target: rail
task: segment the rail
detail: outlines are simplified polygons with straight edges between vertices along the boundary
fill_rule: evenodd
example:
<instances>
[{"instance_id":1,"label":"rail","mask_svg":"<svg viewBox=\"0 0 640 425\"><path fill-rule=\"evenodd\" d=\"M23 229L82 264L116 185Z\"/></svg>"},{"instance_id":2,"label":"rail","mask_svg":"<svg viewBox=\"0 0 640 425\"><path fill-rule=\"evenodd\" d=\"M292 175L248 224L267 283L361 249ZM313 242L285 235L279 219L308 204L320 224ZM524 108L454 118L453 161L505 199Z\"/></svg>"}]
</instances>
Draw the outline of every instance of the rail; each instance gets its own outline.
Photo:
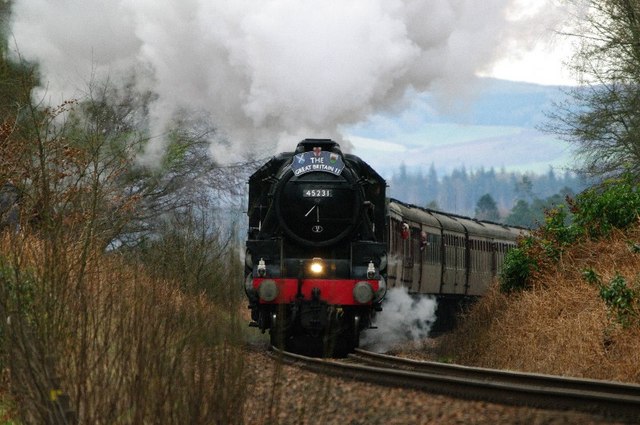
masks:
<instances>
[{"instance_id":1,"label":"rail","mask_svg":"<svg viewBox=\"0 0 640 425\"><path fill-rule=\"evenodd\" d=\"M432 362L426 362L406 359L359 350L344 360L324 359L313 358L273 349L272 356L281 361L315 372L382 385L409 388L466 399L558 410L566 409L599 414L607 417L632 421L640 421L640 386L616 382L584 379L480 368Z\"/></svg>"}]
</instances>

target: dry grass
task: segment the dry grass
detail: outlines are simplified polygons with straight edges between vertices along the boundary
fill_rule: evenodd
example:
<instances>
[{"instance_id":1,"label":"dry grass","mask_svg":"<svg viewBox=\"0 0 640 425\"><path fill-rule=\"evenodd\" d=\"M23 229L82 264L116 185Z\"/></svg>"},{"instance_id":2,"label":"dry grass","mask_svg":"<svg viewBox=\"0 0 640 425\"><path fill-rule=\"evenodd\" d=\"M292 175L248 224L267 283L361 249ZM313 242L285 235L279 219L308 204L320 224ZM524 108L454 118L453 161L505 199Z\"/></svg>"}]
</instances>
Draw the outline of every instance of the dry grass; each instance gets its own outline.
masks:
<instances>
[{"instance_id":1,"label":"dry grass","mask_svg":"<svg viewBox=\"0 0 640 425\"><path fill-rule=\"evenodd\" d=\"M640 271L640 255L629 250L629 241L640 241L640 227L624 232L616 232L609 239L597 242L585 242L566 253L557 266L550 270L542 270L533 277L533 290L507 295L498 292L497 285L467 314L459 330L443 339L439 355L465 364L525 371L631 382L640 382L640 330L636 324L625 328L618 324L599 295L597 287L586 282L582 275L584 268L592 268L601 276L603 282L609 282L617 272L626 278L626 282L637 282Z\"/></svg>"},{"instance_id":2,"label":"dry grass","mask_svg":"<svg viewBox=\"0 0 640 425\"><path fill-rule=\"evenodd\" d=\"M242 333L235 306L228 308L214 304L205 295L189 295L178 289L178 284L150 278L143 268L132 264L117 254L104 254L95 249L81 261L78 254L82 247L70 239L56 249L54 259L49 241L27 236L6 235L0 242L1 275L0 280L3 321L0 329L5 351L2 358L9 372L9 389L22 423L62 423L73 422L98 424L139 423L237 423L241 421L237 414L242 408L246 395L246 376L242 354Z\"/></svg>"},{"instance_id":3,"label":"dry grass","mask_svg":"<svg viewBox=\"0 0 640 425\"><path fill-rule=\"evenodd\" d=\"M120 236L154 228L154 221L185 204L177 194L188 188L176 182L184 169L163 168L164 175L149 178L131 173L142 141L135 130L136 101L115 113L106 100L108 89L95 87L89 87L90 97L81 102L67 101L55 108L40 109L31 103L20 108L21 116L9 129L0 129L0 148L3 162L0 171L0 186L10 182L19 196L10 207L19 209L18 222L0 228L0 369L8 375L0 404L13 406L21 424L66 424L175 423L186 424L237 423L246 397L246 376L242 354L242 333L237 315L237 275L231 247L221 246L208 227L188 234L184 252L191 260L180 273L160 274L157 269L175 269L167 261L177 257L176 245L162 238L161 242L169 256L144 263L132 253L105 252ZM185 274L196 271L198 286L185 288ZM214 287L219 303L202 292ZM189 162L180 166L203 165Z\"/></svg>"}]
</instances>

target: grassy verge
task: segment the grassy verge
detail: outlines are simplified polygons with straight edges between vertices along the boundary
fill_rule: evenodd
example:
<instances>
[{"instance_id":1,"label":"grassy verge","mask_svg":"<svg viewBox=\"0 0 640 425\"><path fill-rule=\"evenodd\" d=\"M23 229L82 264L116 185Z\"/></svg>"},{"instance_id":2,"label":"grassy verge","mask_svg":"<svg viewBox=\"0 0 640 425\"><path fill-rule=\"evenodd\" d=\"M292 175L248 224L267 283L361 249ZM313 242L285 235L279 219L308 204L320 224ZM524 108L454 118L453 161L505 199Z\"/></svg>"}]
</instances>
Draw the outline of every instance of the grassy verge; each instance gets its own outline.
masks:
<instances>
[{"instance_id":1,"label":"grassy verge","mask_svg":"<svg viewBox=\"0 0 640 425\"><path fill-rule=\"evenodd\" d=\"M442 339L441 358L452 358L456 362L479 366L640 383L640 328L635 320L620 320L620 311L603 294L603 288L622 294L637 294L639 287L638 265L640 261L638 251L632 247L640 240L640 227L634 225L624 230L612 230L607 237L596 240L588 238L565 248L559 260L537 269L528 282L530 289L521 291L501 292L497 284L466 316L460 329ZM632 319L637 309L637 298L619 298L629 314L621 317ZM600 284L592 282L595 274Z\"/></svg>"}]
</instances>

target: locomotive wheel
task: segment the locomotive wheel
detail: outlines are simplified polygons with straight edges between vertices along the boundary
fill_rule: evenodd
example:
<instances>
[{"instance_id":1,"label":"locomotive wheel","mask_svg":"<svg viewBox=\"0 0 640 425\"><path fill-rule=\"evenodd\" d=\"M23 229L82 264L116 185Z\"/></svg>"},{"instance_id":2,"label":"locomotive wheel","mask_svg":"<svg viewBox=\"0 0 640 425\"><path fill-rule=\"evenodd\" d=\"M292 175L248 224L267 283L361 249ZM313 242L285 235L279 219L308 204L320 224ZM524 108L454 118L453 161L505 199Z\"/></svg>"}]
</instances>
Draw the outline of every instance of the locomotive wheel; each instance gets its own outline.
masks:
<instances>
[{"instance_id":1,"label":"locomotive wheel","mask_svg":"<svg viewBox=\"0 0 640 425\"><path fill-rule=\"evenodd\" d=\"M288 334L284 320L277 320L280 318L274 313L271 317L271 326L269 331L270 335L270 344L275 347L282 350L288 351L291 349L290 338Z\"/></svg>"},{"instance_id":2,"label":"locomotive wheel","mask_svg":"<svg viewBox=\"0 0 640 425\"><path fill-rule=\"evenodd\" d=\"M359 329L355 322L360 322L354 316L353 320L340 320L332 318L330 325L323 338L323 353L324 357L345 357L359 346Z\"/></svg>"}]
</instances>

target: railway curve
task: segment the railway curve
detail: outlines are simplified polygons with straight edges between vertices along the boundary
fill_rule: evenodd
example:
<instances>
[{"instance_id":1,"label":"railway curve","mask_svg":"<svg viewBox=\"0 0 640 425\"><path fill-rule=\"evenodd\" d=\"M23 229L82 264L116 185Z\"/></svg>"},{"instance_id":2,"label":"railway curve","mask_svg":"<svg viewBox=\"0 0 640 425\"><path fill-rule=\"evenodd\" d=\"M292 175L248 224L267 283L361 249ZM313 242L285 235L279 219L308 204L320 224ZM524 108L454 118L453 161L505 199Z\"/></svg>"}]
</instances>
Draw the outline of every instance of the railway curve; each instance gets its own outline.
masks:
<instances>
[{"instance_id":1,"label":"railway curve","mask_svg":"<svg viewBox=\"0 0 640 425\"><path fill-rule=\"evenodd\" d=\"M557 410L571 410L602 415L609 418L637 423L640 419L640 385L547 375L471 367L433 362L418 361L374 353L359 349L345 360L313 358L272 348L271 356L277 360L315 372L382 385L409 388L466 399Z\"/></svg>"}]
</instances>

